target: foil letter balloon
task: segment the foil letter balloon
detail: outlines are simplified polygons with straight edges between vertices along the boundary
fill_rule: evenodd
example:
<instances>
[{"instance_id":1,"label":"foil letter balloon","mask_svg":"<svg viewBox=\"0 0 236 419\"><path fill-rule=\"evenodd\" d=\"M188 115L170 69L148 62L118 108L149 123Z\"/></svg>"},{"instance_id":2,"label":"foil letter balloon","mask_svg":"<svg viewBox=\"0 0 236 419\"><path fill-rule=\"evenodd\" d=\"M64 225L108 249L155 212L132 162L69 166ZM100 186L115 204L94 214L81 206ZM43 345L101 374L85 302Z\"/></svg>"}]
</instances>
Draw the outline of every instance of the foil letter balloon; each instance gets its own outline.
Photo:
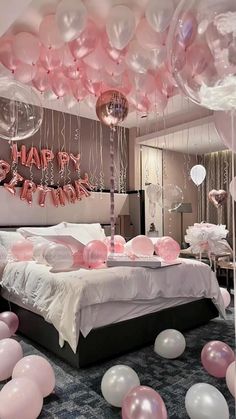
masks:
<instances>
[{"instance_id":1,"label":"foil letter balloon","mask_svg":"<svg viewBox=\"0 0 236 419\"><path fill-rule=\"evenodd\" d=\"M41 152L41 160L42 168L45 169L48 167L48 163L52 161L54 159L54 155L52 151L48 149L42 149Z\"/></svg>"},{"instance_id":2,"label":"foil letter balloon","mask_svg":"<svg viewBox=\"0 0 236 419\"><path fill-rule=\"evenodd\" d=\"M69 163L69 160L70 158L68 154L69 153L63 152L58 152L57 154L59 166L60 167L60 171L64 171L65 169L65 165L66 167Z\"/></svg>"},{"instance_id":3,"label":"foil letter balloon","mask_svg":"<svg viewBox=\"0 0 236 419\"><path fill-rule=\"evenodd\" d=\"M24 182L21 194L20 196L21 200L26 200L30 206L32 204L33 194L36 190L36 186L35 183L30 180L26 179Z\"/></svg>"},{"instance_id":4,"label":"foil letter balloon","mask_svg":"<svg viewBox=\"0 0 236 419\"><path fill-rule=\"evenodd\" d=\"M217 208L221 207L223 204L227 199L227 192L224 190L216 190L214 189L210 191L208 195L209 201Z\"/></svg>"},{"instance_id":5,"label":"foil letter balloon","mask_svg":"<svg viewBox=\"0 0 236 419\"><path fill-rule=\"evenodd\" d=\"M47 194L50 192L51 192L51 188L50 188L46 185L41 185L36 188L40 191L39 194L39 203L40 207L45 207L45 203Z\"/></svg>"},{"instance_id":6,"label":"foil letter balloon","mask_svg":"<svg viewBox=\"0 0 236 419\"><path fill-rule=\"evenodd\" d=\"M9 183L4 183L4 188L8 190L11 194L15 195L16 191L15 192L15 187L19 181L20 182L23 181L23 177L19 174L17 172L15 173L14 173L13 177Z\"/></svg>"},{"instance_id":7,"label":"foil letter balloon","mask_svg":"<svg viewBox=\"0 0 236 419\"><path fill-rule=\"evenodd\" d=\"M125 96L121 92L114 90L109 90L102 93L99 97L96 104L96 112L99 120L106 125L111 127L116 125L124 121L128 114L128 102Z\"/></svg>"},{"instance_id":8,"label":"foil letter balloon","mask_svg":"<svg viewBox=\"0 0 236 419\"><path fill-rule=\"evenodd\" d=\"M17 164L18 162L19 157L22 165L25 165L26 163L26 147L25 145L21 145L21 149L22 150L18 151L18 147L17 144L13 144L11 148L11 152L12 162Z\"/></svg>"},{"instance_id":9,"label":"foil letter balloon","mask_svg":"<svg viewBox=\"0 0 236 419\"><path fill-rule=\"evenodd\" d=\"M5 179L7 174L9 173L10 169L10 164L3 160L0 160L0 181L1 181Z\"/></svg>"}]
</instances>

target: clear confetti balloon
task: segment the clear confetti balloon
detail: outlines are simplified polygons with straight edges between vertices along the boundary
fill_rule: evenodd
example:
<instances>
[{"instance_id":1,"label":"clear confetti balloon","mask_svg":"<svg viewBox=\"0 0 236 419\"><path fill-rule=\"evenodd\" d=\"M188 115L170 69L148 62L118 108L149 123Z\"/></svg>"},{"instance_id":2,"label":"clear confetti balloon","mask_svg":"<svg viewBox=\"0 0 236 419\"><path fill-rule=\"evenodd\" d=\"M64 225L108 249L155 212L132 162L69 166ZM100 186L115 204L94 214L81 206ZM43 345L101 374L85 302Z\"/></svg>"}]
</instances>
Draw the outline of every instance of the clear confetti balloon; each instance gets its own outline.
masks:
<instances>
[{"instance_id":1,"label":"clear confetti balloon","mask_svg":"<svg viewBox=\"0 0 236 419\"><path fill-rule=\"evenodd\" d=\"M43 120L43 107L42 109L40 98L38 94L34 89L13 80L5 79L6 78L0 80L0 139L15 141L23 140L32 136L39 130Z\"/></svg>"},{"instance_id":2,"label":"clear confetti balloon","mask_svg":"<svg viewBox=\"0 0 236 419\"><path fill-rule=\"evenodd\" d=\"M169 212L174 211L182 204L183 200L183 192L181 188L176 185L172 184L166 184L162 189L162 200L159 200L158 203L162 208L169 211Z\"/></svg>"},{"instance_id":3,"label":"clear confetti balloon","mask_svg":"<svg viewBox=\"0 0 236 419\"><path fill-rule=\"evenodd\" d=\"M236 108L236 4L235 0L183 0L178 6L171 22L168 40L168 58L170 68L178 85L182 92L193 101L207 108L214 110L231 110Z\"/></svg>"}]
</instances>

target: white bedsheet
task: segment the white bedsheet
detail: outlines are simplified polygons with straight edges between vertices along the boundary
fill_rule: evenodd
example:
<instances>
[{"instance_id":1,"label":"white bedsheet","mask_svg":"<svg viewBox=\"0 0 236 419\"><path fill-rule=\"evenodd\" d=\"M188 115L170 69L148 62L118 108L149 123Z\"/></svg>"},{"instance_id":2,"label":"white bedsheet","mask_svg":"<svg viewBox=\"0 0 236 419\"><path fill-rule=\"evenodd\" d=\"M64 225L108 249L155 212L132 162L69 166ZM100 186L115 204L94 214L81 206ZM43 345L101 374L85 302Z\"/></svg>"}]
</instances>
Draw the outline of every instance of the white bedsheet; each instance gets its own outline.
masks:
<instances>
[{"instance_id":1,"label":"white bedsheet","mask_svg":"<svg viewBox=\"0 0 236 419\"><path fill-rule=\"evenodd\" d=\"M158 269L120 267L96 270L82 270L60 273L51 273L49 267L32 262L18 262L8 263L3 272L1 284L4 289L21 299L22 303L36 308L37 312L41 313L46 320L53 324L59 333L61 346L65 340L70 344L71 348L76 352L81 324L81 309L84 313L89 310L89 306L111 302L134 302L151 303L158 298L168 299L177 298L211 298L224 316L223 302L217 280L214 274L208 266L196 260L181 259L180 265ZM88 332L89 328L85 327L84 331ZM107 318L107 324L111 323Z\"/></svg>"}]
</instances>

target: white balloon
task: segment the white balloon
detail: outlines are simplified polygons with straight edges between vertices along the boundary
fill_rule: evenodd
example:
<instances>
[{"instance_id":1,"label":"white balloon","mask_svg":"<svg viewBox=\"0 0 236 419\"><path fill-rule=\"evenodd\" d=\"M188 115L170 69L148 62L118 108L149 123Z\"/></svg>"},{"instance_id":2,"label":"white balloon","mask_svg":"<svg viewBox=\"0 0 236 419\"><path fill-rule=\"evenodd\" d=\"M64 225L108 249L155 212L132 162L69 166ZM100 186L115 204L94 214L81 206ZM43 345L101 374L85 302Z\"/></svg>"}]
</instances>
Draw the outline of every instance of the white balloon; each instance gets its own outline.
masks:
<instances>
[{"instance_id":1,"label":"white balloon","mask_svg":"<svg viewBox=\"0 0 236 419\"><path fill-rule=\"evenodd\" d=\"M206 176L206 170L204 166L200 165L196 165L194 166L193 166L190 172L190 176L192 180L195 184L195 185L200 186L204 180Z\"/></svg>"},{"instance_id":2,"label":"white balloon","mask_svg":"<svg viewBox=\"0 0 236 419\"><path fill-rule=\"evenodd\" d=\"M138 42L134 40L130 43L128 51L126 57L126 63L129 68L135 72L140 73L146 73L148 69L152 66L150 51L142 47Z\"/></svg>"},{"instance_id":3,"label":"white balloon","mask_svg":"<svg viewBox=\"0 0 236 419\"><path fill-rule=\"evenodd\" d=\"M127 366L123 365L117 365L110 368L104 375L102 379L101 385L101 389L103 396L107 402L113 406L117 407L121 407L123 399L131 389L136 387L140 385L140 381L135 371L131 368Z\"/></svg>"},{"instance_id":4,"label":"white balloon","mask_svg":"<svg viewBox=\"0 0 236 419\"><path fill-rule=\"evenodd\" d=\"M85 28L87 21L87 12L85 7L81 0L62 0L59 4L56 11L56 20L59 31L61 37L65 42L69 42L77 38L82 32Z\"/></svg>"},{"instance_id":5,"label":"white balloon","mask_svg":"<svg viewBox=\"0 0 236 419\"><path fill-rule=\"evenodd\" d=\"M60 244L52 243L48 245L43 254L43 256L46 262L54 269L58 271L63 270L61 271L66 270L71 268L73 264L73 255L71 250L67 246Z\"/></svg>"},{"instance_id":6,"label":"white balloon","mask_svg":"<svg viewBox=\"0 0 236 419\"><path fill-rule=\"evenodd\" d=\"M188 391L185 398L185 405L188 415L192 419L229 419L229 411L227 403L224 397L220 391L212 385L205 383L197 383L192 386Z\"/></svg>"},{"instance_id":7,"label":"white balloon","mask_svg":"<svg viewBox=\"0 0 236 419\"><path fill-rule=\"evenodd\" d=\"M186 342L184 337L182 333L177 330L173 329L167 329L163 331L157 336L154 346L154 351L159 355L164 358L170 359L174 359L180 356L184 351L186 346Z\"/></svg>"},{"instance_id":8,"label":"white balloon","mask_svg":"<svg viewBox=\"0 0 236 419\"><path fill-rule=\"evenodd\" d=\"M229 188L229 190L231 195L235 202L236 200L236 177L234 177L230 183Z\"/></svg>"},{"instance_id":9,"label":"white balloon","mask_svg":"<svg viewBox=\"0 0 236 419\"><path fill-rule=\"evenodd\" d=\"M112 8L107 19L106 27L106 31L111 45L116 49L121 50L125 48L134 36L135 30L135 18L134 14L128 7L121 5Z\"/></svg>"},{"instance_id":10,"label":"white balloon","mask_svg":"<svg viewBox=\"0 0 236 419\"><path fill-rule=\"evenodd\" d=\"M169 25L175 9L174 5L173 0L150 0L147 6L145 13L146 18L150 26L157 32L161 32L165 31L168 27Z\"/></svg>"}]
</instances>

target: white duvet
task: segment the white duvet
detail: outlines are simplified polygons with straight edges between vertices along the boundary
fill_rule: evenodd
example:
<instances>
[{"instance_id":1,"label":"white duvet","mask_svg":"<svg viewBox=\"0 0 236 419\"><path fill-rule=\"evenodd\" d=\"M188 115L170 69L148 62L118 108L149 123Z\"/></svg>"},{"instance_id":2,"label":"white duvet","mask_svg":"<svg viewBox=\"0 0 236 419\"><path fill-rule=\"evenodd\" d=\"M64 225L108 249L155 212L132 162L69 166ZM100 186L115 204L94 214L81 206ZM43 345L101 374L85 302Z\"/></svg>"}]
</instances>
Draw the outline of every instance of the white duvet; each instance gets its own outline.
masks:
<instances>
[{"instance_id":1,"label":"white duvet","mask_svg":"<svg viewBox=\"0 0 236 419\"><path fill-rule=\"evenodd\" d=\"M211 298L223 316L224 314L224 306L217 280L214 274L208 266L198 261L190 259L181 259L182 264L158 269L119 267L95 270L87 270L81 269L77 271L55 273L51 272L49 267L32 262L16 262L8 263L3 272L1 284L14 298L14 295L21 299L22 303L37 309L48 322L52 323L59 333L60 345L67 341L75 353L78 343L80 328L80 310L86 307L101 303L116 301L142 301L153 300L159 297L166 298L177 298L181 297L192 298ZM109 317L106 323L109 324Z\"/></svg>"}]
</instances>

